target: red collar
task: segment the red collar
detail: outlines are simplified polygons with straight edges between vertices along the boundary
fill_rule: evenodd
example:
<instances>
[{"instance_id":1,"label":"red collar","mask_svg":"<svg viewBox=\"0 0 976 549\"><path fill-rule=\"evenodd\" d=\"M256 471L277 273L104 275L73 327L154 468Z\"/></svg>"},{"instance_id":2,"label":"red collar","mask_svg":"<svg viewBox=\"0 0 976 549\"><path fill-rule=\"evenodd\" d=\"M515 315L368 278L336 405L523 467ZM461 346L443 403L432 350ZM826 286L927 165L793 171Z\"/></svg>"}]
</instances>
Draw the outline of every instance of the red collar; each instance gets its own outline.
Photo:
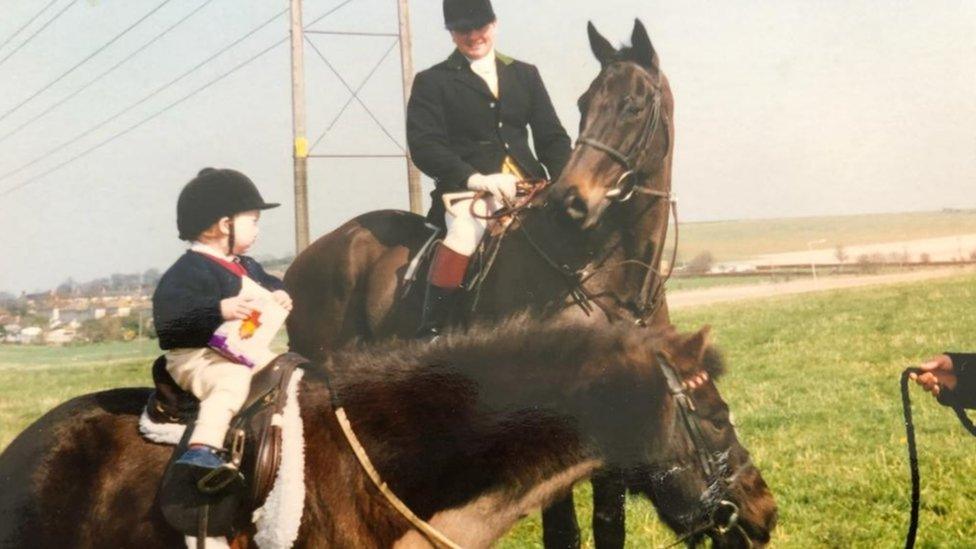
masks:
<instances>
[{"instance_id":1,"label":"red collar","mask_svg":"<svg viewBox=\"0 0 976 549\"><path fill-rule=\"evenodd\" d=\"M235 257L235 261L233 262L222 259L209 254L199 252L195 252L204 257L223 267L239 277L247 276L247 270L242 266L237 257Z\"/></svg>"}]
</instances>

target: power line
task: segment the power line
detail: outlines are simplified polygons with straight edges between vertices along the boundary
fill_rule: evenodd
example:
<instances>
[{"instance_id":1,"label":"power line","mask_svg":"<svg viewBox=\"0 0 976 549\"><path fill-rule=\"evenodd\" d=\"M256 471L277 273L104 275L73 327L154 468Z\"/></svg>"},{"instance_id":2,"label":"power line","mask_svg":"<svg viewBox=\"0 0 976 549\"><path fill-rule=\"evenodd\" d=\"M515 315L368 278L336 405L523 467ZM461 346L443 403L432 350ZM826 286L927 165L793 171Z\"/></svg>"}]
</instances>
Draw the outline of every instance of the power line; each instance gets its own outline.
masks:
<instances>
[{"instance_id":1,"label":"power line","mask_svg":"<svg viewBox=\"0 0 976 549\"><path fill-rule=\"evenodd\" d=\"M286 36L272 45L202 86L160 110L134 124L51 168L24 181L0 193L0 197L5 196L30 185L53 172L95 151L117 139L122 137L144 124L161 115L261 57L290 38ZM15 170L0 175L0 181L36 163L45 158L50 154L73 143L150 98L229 49L257 32L288 11L288 7L273 16L257 27L226 47L141 100L92 128ZM346 0L314 20L310 24L314 24L355 0Z\"/></svg>"},{"instance_id":2,"label":"power line","mask_svg":"<svg viewBox=\"0 0 976 549\"><path fill-rule=\"evenodd\" d=\"M137 26L168 4L172 0L163 0L162 2L139 19L86 57L37 91L16 105L0 115L0 121L4 120L11 114L36 97L56 84L71 73L106 49Z\"/></svg>"},{"instance_id":3,"label":"power line","mask_svg":"<svg viewBox=\"0 0 976 549\"><path fill-rule=\"evenodd\" d=\"M274 49L289 39L285 37L214 79L147 117L119 132L45 171L28 179L21 183L2 192L0 196L6 196L33 183L70 163L99 149L117 139L122 137L144 124L163 114L220 81Z\"/></svg>"},{"instance_id":4,"label":"power line","mask_svg":"<svg viewBox=\"0 0 976 549\"><path fill-rule=\"evenodd\" d=\"M325 130L309 149L314 149L324 137L328 134L347 108L354 100L358 102L386 136L402 151L406 153L404 148L385 127L379 119L358 95L361 90L369 81L393 50L399 44L399 39L393 41L388 49L355 90L350 86L314 43L306 37L306 41L312 48L318 56L334 74L351 95L347 101Z\"/></svg>"},{"instance_id":5,"label":"power line","mask_svg":"<svg viewBox=\"0 0 976 549\"><path fill-rule=\"evenodd\" d=\"M90 128L60 144L16 169L3 173L0 177L0 181L24 170L45 159L50 155L80 140L154 97L217 57L239 44L259 31L287 12L289 8L285 8L277 13L255 28L209 57L198 63L193 67L153 91L138 101L119 111Z\"/></svg>"},{"instance_id":6,"label":"power line","mask_svg":"<svg viewBox=\"0 0 976 549\"><path fill-rule=\"evenodd\" d=\"M51 23L57 19L68 9L78 2L78 0L73 0L65 6L56 14L32 34L22 43L0 60L0 66L33 39L35 37L48 27Z\"/></svg>"},{"instance_id":7,"label":"power line","mask_svg":"<svg viewBox=\"0 0 976 549\"><path fill-rule=\"evenodd\" d=\"M51 6L59 0L52 0L13 33L0 45L0 51L21 32L31 24L44 12Z\"/></svg>"},{"instance_id":8,"label":"power line","mask_svg":"<svg viewBox=\"0 0 976 549\"><path fill-rule=\"evenodd\" d=\"M214 0L205 0L204 2L170 26L155 36L117 63L68 95L0 137L0 143L49 113L86 90L98 81L102 79L130 60L177 27L179 26L212 2Z\"/></svg>"},{"instance_id":9,"label":"power line","mask_svg":"<svg viewBox=\"0 0 976 549\"><path fill-rule=\"evenodd\" d=\"M355 0L345 0L338 5L331 9L325 13L304 26L306 29L314 25L323 19L327 17L350 3Z\"/></svg>"}]
</instances>

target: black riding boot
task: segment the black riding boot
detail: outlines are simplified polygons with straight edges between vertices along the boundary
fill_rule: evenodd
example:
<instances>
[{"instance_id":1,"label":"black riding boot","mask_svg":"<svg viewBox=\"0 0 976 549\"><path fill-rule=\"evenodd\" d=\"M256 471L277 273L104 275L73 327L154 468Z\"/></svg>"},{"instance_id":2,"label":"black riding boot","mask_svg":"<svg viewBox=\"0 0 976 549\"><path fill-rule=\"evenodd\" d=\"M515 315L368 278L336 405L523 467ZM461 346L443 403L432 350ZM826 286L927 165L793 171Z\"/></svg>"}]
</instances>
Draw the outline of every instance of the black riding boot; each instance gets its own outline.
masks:
<instances>
[{"instance_id":1,"label":"black riding boot","mask_svg":"<svg viewBox=\"0 0 976 549\"><path fill-rule=\"evenodd\" d=\"M418 338L426 338L432 340L442 333L460 288L443 288L428 282L423 308L421 323L416 336Z\"/></svg>"}]
</instances>

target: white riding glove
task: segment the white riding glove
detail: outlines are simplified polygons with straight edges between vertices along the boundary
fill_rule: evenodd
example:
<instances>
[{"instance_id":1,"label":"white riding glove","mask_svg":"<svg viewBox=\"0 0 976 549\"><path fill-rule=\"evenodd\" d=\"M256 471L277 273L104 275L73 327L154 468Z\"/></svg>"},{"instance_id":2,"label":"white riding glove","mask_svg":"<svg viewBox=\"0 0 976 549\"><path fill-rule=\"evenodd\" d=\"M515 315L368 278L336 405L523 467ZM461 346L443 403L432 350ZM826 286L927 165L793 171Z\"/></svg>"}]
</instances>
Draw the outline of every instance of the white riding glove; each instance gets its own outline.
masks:
<instances>
[{"instance_id":1,"label":"white riding glove","mask_svg":"<svg viewBox=\"0 0 976 549\"><path fill-rule=\"evenodd\" d=\"M477 173L470 176L467 182L467 187L472 190L490 192L499 202L503 199L512 200L516 197L518 177L505 173L499 173L487 175Z\"/></svg>"}]
</instances>

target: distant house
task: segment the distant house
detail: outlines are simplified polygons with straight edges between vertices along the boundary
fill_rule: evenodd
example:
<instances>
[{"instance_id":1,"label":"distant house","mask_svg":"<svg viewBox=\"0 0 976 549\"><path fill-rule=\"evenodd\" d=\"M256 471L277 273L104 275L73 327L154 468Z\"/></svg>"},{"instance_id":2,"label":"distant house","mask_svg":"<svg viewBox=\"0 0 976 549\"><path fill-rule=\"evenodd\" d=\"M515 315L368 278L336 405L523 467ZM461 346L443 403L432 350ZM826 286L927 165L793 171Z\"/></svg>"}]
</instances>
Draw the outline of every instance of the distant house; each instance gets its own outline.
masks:
<instances>
[{"instance_id":1,"label":"distant house","mask_svg":"<svg viewBox=\"0 0 976 549\"><path fill-rule=\"evenodd\" d=\"M21 326L17 324L7 324L3 326L5 335L3 339L3 343L19 343L19 339L21 330Z\"/></svg>"},{"instance_id":2,"label":"distant house","mask_svg":"<svg viewBox=\"0 0 976 549\"><path fill-rule=\"evenodd\" d=\"M58 328L44 333L43 339L46 344L55 345L61 345L71 343L77 337L77 333L75 329L70 327L66 327L62 328Z\"/></svg>"},{"instance_id":3,"label":"distant house","mask_svg":"<svg viewBox=\"0 0 976 549\"><path fill-rule=\"evenodd\" d=\"M42 331L40 327L33 326L21 329L19 333L18 342L22 344L30 344L39 342L41 337Z\"/></svg>"}]
</instances>

